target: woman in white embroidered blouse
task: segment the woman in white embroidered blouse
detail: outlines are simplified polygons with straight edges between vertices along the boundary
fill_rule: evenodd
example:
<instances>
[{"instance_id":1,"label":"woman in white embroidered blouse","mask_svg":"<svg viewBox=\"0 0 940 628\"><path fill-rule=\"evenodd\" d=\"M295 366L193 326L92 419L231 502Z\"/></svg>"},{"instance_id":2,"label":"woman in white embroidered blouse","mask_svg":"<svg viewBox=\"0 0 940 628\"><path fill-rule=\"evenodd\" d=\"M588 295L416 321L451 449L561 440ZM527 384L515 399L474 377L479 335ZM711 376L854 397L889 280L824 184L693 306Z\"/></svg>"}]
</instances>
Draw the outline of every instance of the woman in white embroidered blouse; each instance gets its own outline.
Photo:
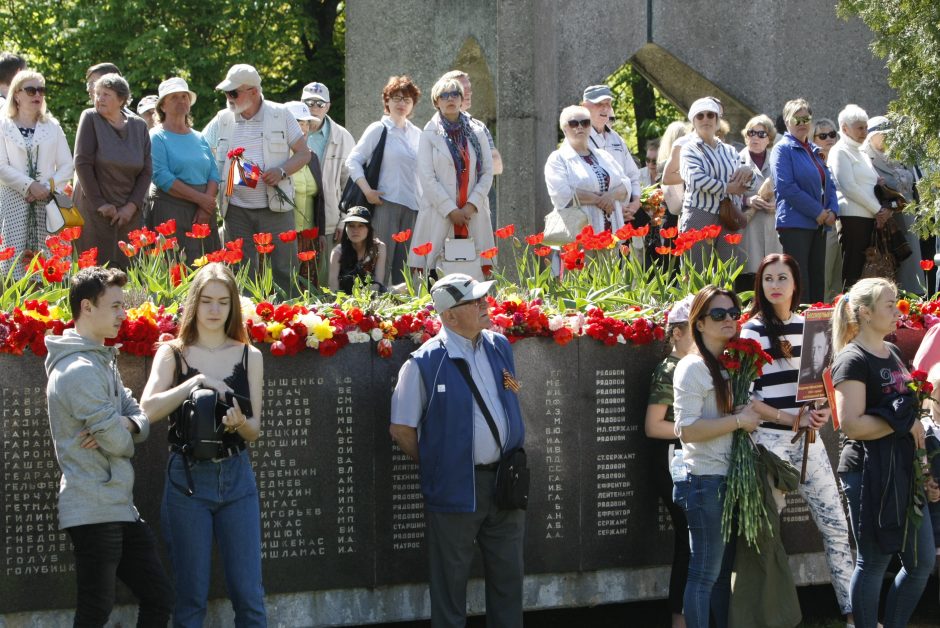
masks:
<instances>
[{"instance_id":1,"label":"woman in white embroidered blouse","mask_svg":"<svg viewBox=\"0 0 940 628\"><path fill-rule=\"evenodd\" d=\"M550 154L544 168L545 182L554 207L561 208L575 206L575 194L596 233L606 230L615 231L624 225L621 203L630 197L630 182L619 165L606 151L589 147L588 141L591 130L590 112L582 106L569 106L560 113L559 123L565 137L559 149Z\"/></svg>"},{"instance_id":2,"label":"woman in white embroidered blouse","mask_svg":"<svg viewBox=\"0 0 940 628\"><path fill-rule=\"evenodd\" d=\"M46 90L43 75L25 69L15 76L10 86L8 99L0 116L0 234L4 248L14 247L16 255L0 264L0 276L5 276L14 263L14 278L23 277L25 269L23 264L16 261L26 252L38 252L43 246L47 236L45 216L45 208L50 199L49 180L53 180L60 192L73 174L73 163L67 140L58 122L47 113L45 96Z\"/></svg>"}]
</instances>

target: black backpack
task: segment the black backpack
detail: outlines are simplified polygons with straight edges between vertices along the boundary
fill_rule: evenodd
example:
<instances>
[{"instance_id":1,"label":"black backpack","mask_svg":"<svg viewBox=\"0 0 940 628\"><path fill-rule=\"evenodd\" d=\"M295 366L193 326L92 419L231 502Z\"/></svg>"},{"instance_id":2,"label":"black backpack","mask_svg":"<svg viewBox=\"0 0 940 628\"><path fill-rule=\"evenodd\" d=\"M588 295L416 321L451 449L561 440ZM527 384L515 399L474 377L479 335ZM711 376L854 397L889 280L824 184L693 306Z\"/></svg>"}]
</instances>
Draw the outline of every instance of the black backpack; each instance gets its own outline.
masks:
<instances>
[{"instance_id":1,"label":"black backpack","mask_svg":"<svg viewBox=\"0 0 940 628\"><path fill-rule=\"evenodd\" d=\"M222 432L223 428L217 409L218 401L218 392L212 389L198 388L193 391L183 403L179 412L177 428L182 439L181 453L194 460L210 460L218 457L222 446Z\"/></svg>"}]
</instances>

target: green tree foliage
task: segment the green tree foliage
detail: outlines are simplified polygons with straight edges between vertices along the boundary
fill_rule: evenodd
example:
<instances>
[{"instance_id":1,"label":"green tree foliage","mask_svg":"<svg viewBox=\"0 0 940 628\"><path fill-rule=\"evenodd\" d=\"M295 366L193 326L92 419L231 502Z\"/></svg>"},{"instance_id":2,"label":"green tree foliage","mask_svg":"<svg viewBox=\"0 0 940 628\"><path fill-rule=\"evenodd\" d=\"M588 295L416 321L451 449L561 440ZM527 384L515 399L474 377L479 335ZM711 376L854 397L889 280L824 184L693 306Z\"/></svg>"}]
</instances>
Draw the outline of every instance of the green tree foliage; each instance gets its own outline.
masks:
<instances>
[{"instance_id":1,"label":"green tree foliage","mask_svg":"<svg viewBox=\"0 0 940 628\"><path fill-rule=\"evenodd\" d=\"M684 115L640 74L633 67L629 60L606 80L614 95L613 107L616 119L612 126L624 139L633 154L641 157L645 156L645 147L648 140L660 137L670 122L684 119Z\"/></svg>"},{"instance_id":2,"label":"green tree foliage","mask_svg":"<svg viewBox=\"0 0 940 628\"><path fill-rule=\"evenodd\" d=\"M918 184L921 200L915 226L923 235L940 233L940 108L940 3L935 0L840 0L838 10L842 17L858 16L876 35L871 49L884 60L889 73L889 84L897 91L897 98L889 105L889 115L894 121L897 130L887 136L891 151L901 162L921 165L926 174L925 180Z\"/></svg>"},{"instance_id":3,"label":"green tree foliage","mask_svg":"<svg viewBox=\"0 0 940 628\"><path fill-rule=\"evenodd\" d=\"M171 76L183 76L199 97L192 110L197 129L204 125L226 102L215 88L232 64L251 63L261 72L265 96L278 102L299 98L303 84L316 80L329 86L334 104L330 114L343 118L345 34L343 4L340 0L307 0L300 2L285 0L174 0L166 3L147 0L33 0L0 3L1 49L15 51L26 57L30 66L43 74L49 87L48 106L71 137L82 109L89 106L84 84L85 69L105 60L116 64L128 80L135 100L146 94L155 94L161 81Z\"/></svg>"}]
</instances>

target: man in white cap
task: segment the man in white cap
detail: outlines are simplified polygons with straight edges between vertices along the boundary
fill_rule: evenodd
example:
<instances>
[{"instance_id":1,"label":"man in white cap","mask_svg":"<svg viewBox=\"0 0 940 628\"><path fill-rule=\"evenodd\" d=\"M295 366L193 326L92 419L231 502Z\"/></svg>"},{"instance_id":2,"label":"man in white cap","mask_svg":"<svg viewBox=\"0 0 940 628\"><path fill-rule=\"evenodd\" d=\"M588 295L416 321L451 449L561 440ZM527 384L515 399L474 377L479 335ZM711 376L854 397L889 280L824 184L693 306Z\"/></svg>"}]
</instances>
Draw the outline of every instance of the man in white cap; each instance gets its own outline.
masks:
<instances>
[{"instance_id":1,"label":"man in white cap","mask_svg":"<svg viewBox=\"0 0 940 628\"><path fill-rule=\"evenodd\" d=\"M309 148L318 158L322 171L326 226L326 234L332 234L333 242L339 242L341 235L339 202L349 174L345 166L346 159L355 146L354 138L348 131L328 116L331 105L329 89L323 84L318 82L311 82L303 88L301 100L309 109L312 119L309 124L309 129L306 140ZM321 267L321 279L325 282L328 269L327 256L322 256Z\"/></svg>"},{"instance_id":2,"label":"man in white cap","mask_svg":"<svg viewBox=\"0 0 940 628\"><path fill-rule=\"evenodd\" d=\"M148 129L152 129L156 125L155 115L156 107L158 99L158 95L148 95L141 98L137 105L137 114L147 123Z\"/></svg>"},{"instance_id":3,"label":"man in white cap","mask_svg":"<svg viewBox=\"0 0 940 628\"><path fill-rule=\"evenodd\" d=\"M638 167L621 136L608 125L613 113L612 104L613 95L609 87L605 85L588 86L584 91L582 105L590 111L592 125L590 144L591 148L606 150L621 167L631 182L631 193L629 201L623 207L624 220L628 222L633 221L634 226L639 227L650 222L643 212L638 213L640 206L640 176Z\"/></svg>"},{"instance_id":4,"label":"man in white cap","mask_svg":"<svg viewBox=\"0 0 940 628\"><path fill-rule=\"evenodd\" d=\"M288 294L292 293L295 284L292 269L296 256L296 242L282 242L276 234L294 229L293 184L289 176L308 164L311 157L300 127L292 114L284 106L263 99L260 76L255 68L246 64L236 64L229 69L225 79L215 88L225 93L228 108L219 111L202 132L214 152L221 180L219 187L219 204L224 220L225 240L232 241L242 238L244 256L253 272L259 268L258 252L253 245L253 233L273 233L271 259L275 284ZM263 172L256 186L236 185L238 175L228 155L235 148L243 148L242 161L259 165Z\"/></svg>"},{"instance_id":5,"label":"man in white cap","mask_svg":"<svg viewBox=\"0 0 940 628\"><path fill-rule=\"evenodd\" d=\"M438 335L424 343L401 368L392 400L390 435L403 451L419 464L420 481L425 501L430 573L431 623L434 628L464 626L466 621L466 587L475 541L483 554L488 626L522 627L523 546L525 519L523 509L500 509L494 501L496 466L502 457L523 445L525 430L517 394L512 348L504 336L490 331L486 296L493 282L478 282L466 274L450 274L435 282L430 291L443 325Z\"/></svg>"}]
</instances>

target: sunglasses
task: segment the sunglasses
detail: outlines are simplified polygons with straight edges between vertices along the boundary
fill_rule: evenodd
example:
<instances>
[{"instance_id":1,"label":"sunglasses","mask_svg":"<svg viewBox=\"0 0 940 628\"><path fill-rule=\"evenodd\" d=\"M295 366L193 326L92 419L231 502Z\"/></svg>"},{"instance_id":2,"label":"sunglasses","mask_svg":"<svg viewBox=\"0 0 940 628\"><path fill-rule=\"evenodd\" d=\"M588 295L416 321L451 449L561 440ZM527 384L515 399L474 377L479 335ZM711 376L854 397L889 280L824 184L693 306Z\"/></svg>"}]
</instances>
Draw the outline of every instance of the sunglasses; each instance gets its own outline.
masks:
<instances>
[{"instance_id":1,"label":"sunglasses","mask_svg":"<svg viewBox=\"0 0 940 628\"><path fill-rule=\"evenodd\" d=\"M835 139L838 137L838 133L834 130L827 132L816 133L816 138L822 140L829 138L831 139Z\"/></svg>"},{"instance_id":2,"label":"sunglasses","mask_svg":"<svg viewBox=\"0 0 940 628\"><path fill-rule=\"evenodd\" d=\"M793 116L793 122L797 125L807 124L813 120L812 116Z\"/></svg>"},{"instance_id":3,"label":"sunglasses","mask_svg":"<svg viewBox=\"0 0 940 628\"><path fill-rule=\"evenodd\" d=\"M729 316L734 320L738 320L741 315L741 310L734 308L713 308L707 312L707 316L711 318L714 322L722 322Z\"/></svg>"},{"instance_id":4,"label":"sunglasses","mask_svg":"<svg viewBox=\"0 0 940 628\"><path fill-rule=\"evenodd\" d=\"M461 97L461 93L455 90L454 91L444 92L439 95L439 100L447 100L456 99Z\"/></svg>"},{"instance_id":5,"label":"sunglasses","mask_svg":"<svg viewBox=\"0 0 940 628\"><path fill-rule=\"evenodd\" d=\"M308 107L314 107L312 108L321 109L323 108L328 104L324 101L320 100L309 100L304 102Z\"/></svg>"},{"instance_id":6,"label":"sunglasses","mask_svg":"<svg viewBox=\"0 0 940 628\"><path fill-rule=\"evenodd\" d=\"M655 159L647 159L646 158L645 163L649 166L653 165L657 163L657 160Z\"/></svg>"},{"instance_id":7,"label":"sunglasses","mask_svg":"<svg viewBox=\"0 0 940 628\"><path fill-rule=\"evenodd\" d=\"M716 113L710 111L706 112L699 112L694 116L695 120L700 121L707 118L708 120L714 119L718 116Z\"/></svg>"},{"instance_id":8,"label":"sunglasses","mask_svg":"<svg viewBox=\"0 0 940 628\"><path fill-rule=\"evenodd\" d=\"M482 297L475 299L466 301L462 301L458 303L450 308L453 309L459 307L471 305L477 307L484 305L488 306L488 302L486 301L486 297Z\"/></svg>"},{"instance_id":9,"label":"sunglasses","mask_svg":"<svg viewBox=\"0 0 940 628\"><path fill-rule=\"evenodd\" d=\"M32 86L27 86L20 89L24 91L28 96L33 97L38 94L44 96L46 92L46 88L43 86L36 87Z\"/></svg>"},{"instance_id":10,"label":"sunglasses","mask_svg":"<svg viewBox=\"0 0 940 628\"><path fill-rule=\"evenodd\" d=\"M757 130L750 130L746 132L748 137L757 137L762 139L767 137L768 135L767 131Z\"/></svg>"},{"instance_id":11,"label":"sunglasses","mask_svg":"<svg viewBox=\"0 0 940 628\"><path fill-rule=\"evenodd\" d=\"M591 119L572 119L567 122L567 124L570 128L575 129L579 127L584 128L588 128L591 124Z\"/></svg>"},{"instance_id":12,"label":"sunglasses","mask_svg":"<svg viewBox=\"0 0 940 628\"><path fill-rule=\"evenodd\" d=\"M241 91L242 90L236 89L232 90L229 90L224 92L227 97L233 100L237 99Z\"/></svg>"}]
</instances>

